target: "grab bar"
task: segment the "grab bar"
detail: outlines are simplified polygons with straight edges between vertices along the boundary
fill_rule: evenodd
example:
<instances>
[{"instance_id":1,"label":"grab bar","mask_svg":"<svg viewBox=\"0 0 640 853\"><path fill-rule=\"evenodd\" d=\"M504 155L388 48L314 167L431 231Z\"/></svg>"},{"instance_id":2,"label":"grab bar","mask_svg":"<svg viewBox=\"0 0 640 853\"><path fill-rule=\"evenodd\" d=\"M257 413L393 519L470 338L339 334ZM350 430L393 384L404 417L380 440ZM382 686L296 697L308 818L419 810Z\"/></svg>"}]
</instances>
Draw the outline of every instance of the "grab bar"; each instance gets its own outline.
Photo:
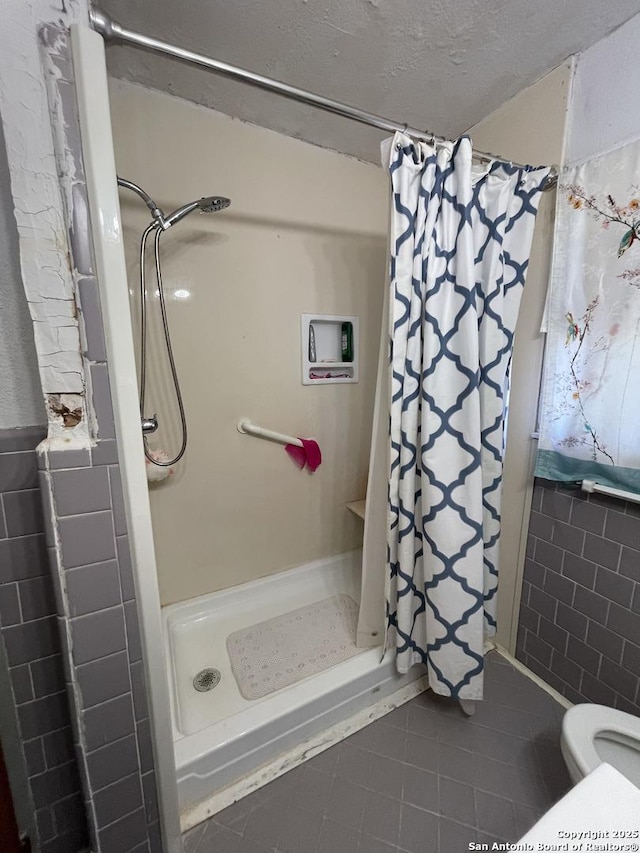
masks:
<instances>
[{"instance_id":1,"label":"grab bar","mask_svg":"<svg viewBox=\"0 0 640 853\"><path fill-rule=\"evenodd\" d=\"M283 434L254 425L249 419L243 418L237 424L237 430L243 434L247 434L273 441L287 445L289 444L303 447L302 441L299 438Z\"/></svg>"},{"instance_id":2,"label":"grab bar","mask_svg":"<svg viewBox=\"0 0 640 853\"><path fill-rule=\"evenodd\" d=\"M581 483L582 490L591 493L595 492L607 495L627 501L631 502L640 503L640 494L614 488L598 484L596 481L584 479Z\"/></svg>"}]
</instances>

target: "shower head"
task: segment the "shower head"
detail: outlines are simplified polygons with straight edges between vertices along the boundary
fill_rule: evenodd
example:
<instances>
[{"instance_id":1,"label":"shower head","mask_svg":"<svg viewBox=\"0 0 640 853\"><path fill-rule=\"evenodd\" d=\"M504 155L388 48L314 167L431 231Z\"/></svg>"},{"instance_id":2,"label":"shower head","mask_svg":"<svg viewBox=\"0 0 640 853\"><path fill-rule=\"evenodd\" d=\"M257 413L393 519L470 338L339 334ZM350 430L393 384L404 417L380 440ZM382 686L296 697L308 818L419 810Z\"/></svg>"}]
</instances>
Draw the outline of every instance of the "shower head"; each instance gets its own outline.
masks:
<instances>
[{"instance_id":1,"label":"shower head","mask_svg":"<svg viewBox=\"0 0 640 853\"><path fill-rule=\"evenodd\" d=\"M198 209L203 213L215 212L225 209L232 203L229 198L217 196L204 197L186 204L180 207L167 216L144 189L131 181L118 177L117 181L118 185L133 191L143 200L152 213L155 228L167 229L193 211Z\"/></svg>"},{"instance_id":2,"label":"shower head","mask_svg":"<svg viewBox=\"0 0 640 853\"><path fill-rule=\"evenodd\" d=\"M206 197L200 199L197 203L202 212L216 212L224 209L230 206L231 202L229 198L216 196Z\"/></svg>"},{"instance_id":3,"label":"shower head","mask_svg":"<svg viewBox=\"0 0 640 853\"><path fill-rule=\"evenodd\" d=\"M164 217L164 229L170 227L195 210L199 210L204 213L215 212L222 210L228 207L231 203L230 199L218 196L212 196L210 197L204 197L186 204Z\"/></svg>"}]
</instances>

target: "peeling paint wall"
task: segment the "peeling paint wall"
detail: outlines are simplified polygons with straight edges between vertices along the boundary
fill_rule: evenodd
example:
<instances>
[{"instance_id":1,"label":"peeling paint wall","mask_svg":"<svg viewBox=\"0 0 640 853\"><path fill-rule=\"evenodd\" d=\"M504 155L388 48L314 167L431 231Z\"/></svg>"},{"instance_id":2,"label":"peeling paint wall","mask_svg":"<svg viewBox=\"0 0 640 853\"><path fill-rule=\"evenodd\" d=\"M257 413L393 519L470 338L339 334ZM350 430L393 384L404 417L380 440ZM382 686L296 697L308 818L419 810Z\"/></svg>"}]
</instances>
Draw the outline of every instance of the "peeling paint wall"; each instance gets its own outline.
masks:
<instances>
[{"instance_id":1,"label":"peeling paint wall","mask_svg":"<svg viewBox=\"0 0 640 853\"><path fill-rule=\"evenodd\" d=\"M17 228L15 223L4 137L0 126L0 366L0 398L3 402L0 408L0 429L29 426L46 423L46 416L43 403L31 322L21 278Z\"/></svg>"},{"instance_id":2,"label":"peeling paint wall","mask_svg":"<svg viewBox=\"0 0 640 853\"><path fill-rule=\"evenodd\" d=\"M53 446L88 444L90 434L85 408L85 384L75 294L76 288L69 258L65 210L73 222L73 175L58 173L52 129L60 136L64 120L63 106L53 101L51 114L46 82L48 76L59 74L55 62L56 43L52 38L44 50L38 33L47 25L53 24L65 27L74 22L87 21L88 0L71 0L62 4L47 0L9 0L3 4L3 24L0 28L0 104L19 247L21 275L32 321L41 388L47 405L48 437ZM62 198L60 176L67 196ZM80 417L66 415L80 409Z\"/></svg>"},{"instance_id":3,"label":"peeling paint wall","mask_svg":"<svg viewBox=\"0 0 640 853\"><path fill-rule=\"evenodd\" d=\"M639 139L640 135L640 65L637 60L637 48L640 37L640 14L580 55L577 62L570 111L567 145L567 165L573 165Z\"/></svg>"}]
</instances>

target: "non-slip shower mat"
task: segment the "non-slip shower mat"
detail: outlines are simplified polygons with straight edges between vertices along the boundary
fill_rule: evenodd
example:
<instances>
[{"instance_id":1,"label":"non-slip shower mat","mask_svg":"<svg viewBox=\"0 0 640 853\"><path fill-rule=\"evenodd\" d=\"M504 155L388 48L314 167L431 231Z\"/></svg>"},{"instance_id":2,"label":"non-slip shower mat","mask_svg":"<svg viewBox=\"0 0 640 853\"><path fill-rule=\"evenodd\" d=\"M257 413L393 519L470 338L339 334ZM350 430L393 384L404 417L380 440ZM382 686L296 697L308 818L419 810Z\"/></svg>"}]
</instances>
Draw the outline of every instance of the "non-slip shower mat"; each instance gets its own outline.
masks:
<instances>
[{"instance_id":1,"label":"non-slip shower mat","mask_svg":"<svg viewBox=\"0 0 640 853\"><path fill-rule=\"evenodd\" d=\"M233 673L242 696L249 700L258 699L348 659L366 650L355 646L358 605L349 595L339 594L230 634L226 643Z\"/></svg>"}]
</instances>

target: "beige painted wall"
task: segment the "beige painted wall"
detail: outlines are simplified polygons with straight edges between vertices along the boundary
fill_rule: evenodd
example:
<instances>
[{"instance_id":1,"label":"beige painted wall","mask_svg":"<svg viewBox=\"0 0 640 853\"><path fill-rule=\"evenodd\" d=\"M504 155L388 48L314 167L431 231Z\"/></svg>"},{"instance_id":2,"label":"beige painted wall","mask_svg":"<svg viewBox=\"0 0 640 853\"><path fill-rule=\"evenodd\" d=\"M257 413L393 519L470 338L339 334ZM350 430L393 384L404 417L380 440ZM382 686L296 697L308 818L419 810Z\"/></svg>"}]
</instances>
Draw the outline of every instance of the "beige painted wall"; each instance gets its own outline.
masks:
<instances>
[{"instance_id":1,"label":"beige painted wall","mask_svg":"<svg viewBox=\"0 0 640 853\"><path fill-rule=\"evenodd\" d=\"M232 207L219 214L193 214L162 236L163 268L174 347L189 424L189 449L170 480L150 491L162 602L169 603L247 581L362 545L362 522L345 509L345 503L365 494L386 259L388 181L382 169L233 119L173 97L112 80L111 97L118 173L144 187L167 212L201 195L220 194L232 198ZM360 383L350 385L302 386L300 374L300 315L305 312L357 315L360 319ZM159 412L163 445L179 448L178 424L156 322L151 333L151 380L146 413ZM280 445L238 434L235 426L241 415L266 428L319 440L324 462L314 475L298 471ZM121 190L130 289L137 314L137 257L139 236L150 217L140 199Z\"/></svg>"},{"instance_id":2,"label":"beige painted wall","mask_svg":"<svg viewBox=\"0 0 640 853\"><path fill-rule=\"evenodd\" d=\"M497 642L514 653L524 560L524 545L529 522L536 441L530 437L535 428L538 393L543 351L543 337L539 331L545 299L553 238L555 190L543 194L537 219L529 268L517 326L512 367L510 405L504 475ZM567 62L505 104L469 131L476 148L499 153L521 163L542 164L560 164L562 157L571 67Z\"/></svg>"}]
</instances>

